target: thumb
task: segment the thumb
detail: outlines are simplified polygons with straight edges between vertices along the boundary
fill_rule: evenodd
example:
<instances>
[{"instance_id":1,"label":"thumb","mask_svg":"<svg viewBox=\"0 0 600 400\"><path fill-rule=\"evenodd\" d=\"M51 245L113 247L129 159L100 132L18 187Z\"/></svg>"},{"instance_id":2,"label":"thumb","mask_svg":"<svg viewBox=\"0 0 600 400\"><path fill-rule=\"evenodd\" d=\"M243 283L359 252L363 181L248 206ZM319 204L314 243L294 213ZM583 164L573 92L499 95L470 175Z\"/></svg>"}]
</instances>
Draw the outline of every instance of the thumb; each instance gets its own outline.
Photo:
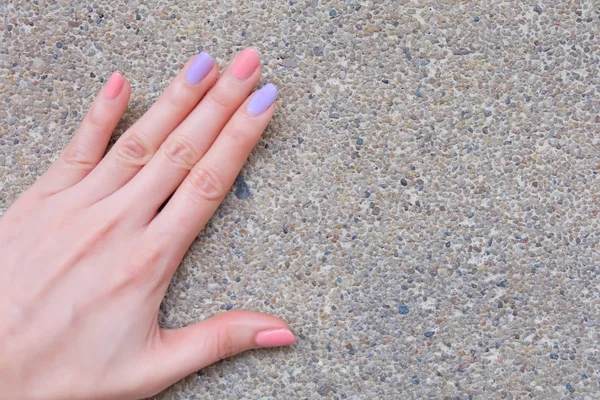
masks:
<instances>
[{"instance_id":1,"label":"thumb","mask_svg":"<svg viewBox=\"0 0 600 400\"><path fill-rule=\"evenodd\" d=\"M189 326L174 330L161 329L161 344L155 348L151 355L153 359L148 364L154 376L150 378L155 385L160 381L165 388L188 375L220 360L250 349L285 346L295 343L295 338L288 325L278 318L263 313L248 311L231 311Z\"/></svg>"}]
</instances>

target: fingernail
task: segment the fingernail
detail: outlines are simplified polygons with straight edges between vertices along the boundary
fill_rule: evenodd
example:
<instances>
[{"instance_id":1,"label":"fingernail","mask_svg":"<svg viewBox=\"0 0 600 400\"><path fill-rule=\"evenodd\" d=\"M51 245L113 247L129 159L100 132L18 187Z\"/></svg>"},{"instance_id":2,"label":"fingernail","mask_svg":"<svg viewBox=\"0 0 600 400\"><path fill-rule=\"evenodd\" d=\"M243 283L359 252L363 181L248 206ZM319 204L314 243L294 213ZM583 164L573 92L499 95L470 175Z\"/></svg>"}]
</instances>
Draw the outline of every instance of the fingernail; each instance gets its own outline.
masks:
<instances>
[{"instance_id":1,"label":"fingernail","mask_svg":"<svg viewBox=\"0 0 600 400\"><path fill-rule=\"evenodd\" d=\"M277 347L289 345L295 343L296 340L295 337L291 331L287 329L278 329L274 330L269 330L263 331L258 333L255 339L256 345L260 347Z\"/></svg>"},{"instance_id":2,"label":"fingernail","mask_svg":"<svg viewBox=\"0 0 600 400\"><path fill-rule=\"evenodd\" d=\"M235 77L240 80L245 80L251 77L260 64L260 58L258 54L253 48L248 48L243 51L235 58L234 63L232 67L232 72Z\"/></svg>"},{"instance_id":3,"label":"fingernail","mask_svg":"<svg viewBox=\"0 0 600 400\"><path fill-rule=\"evenodd\" d=\"M214 61L212 57L205 52L201 52L201 53L197 55L187 72L186 77L189 83L193 84L197 84L208 74L214 65Z\"/></svg>"},{"instance_id":4,"label":"fingernail","mask_svg":"<svg viewBox=\"0 0 600 400\"><path fill-rule=\"evenodd\" d=\"M259 90L255 92L247 107L249 113L256 115L260 114L271 106L275 100L277 96L277 89L275 85L269 83Z\"/></svg>"},{"instance_id":5,"label":"fingernail","mask_svg":"<svg viewBox=\"0 0 600 400\"><path fill-rule=\"evenodd\" d=\"M111 100L117 98L121 91L125 80L118 72L114 72L111 76L107 82L104 89L104 93L106 98Z\"/></svg>"}]
</instances>

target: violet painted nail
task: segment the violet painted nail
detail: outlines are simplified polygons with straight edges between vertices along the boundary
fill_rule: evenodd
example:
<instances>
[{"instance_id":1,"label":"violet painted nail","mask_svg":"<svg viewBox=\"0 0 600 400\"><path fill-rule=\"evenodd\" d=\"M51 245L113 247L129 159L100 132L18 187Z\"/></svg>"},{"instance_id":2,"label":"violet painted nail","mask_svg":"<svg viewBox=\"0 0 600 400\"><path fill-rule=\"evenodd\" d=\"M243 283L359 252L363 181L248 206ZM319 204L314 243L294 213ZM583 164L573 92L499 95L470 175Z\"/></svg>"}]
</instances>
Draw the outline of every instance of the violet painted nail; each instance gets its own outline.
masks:
<instances>
[{"instance_id":1,"label":"violet painted nail","mask_svg":"<svg viewBox=\"0 0 600 400\"><path fill-rule=\"evenodd\" d=\"M204 52L197 55L187 72L186 77L189 83L194 84L199 83L210 71L214 65L214 61L211 56Z\"/></svg>"},{"instance_id":2,"label":"violet painted nail","mask_svg":"<svg viewBox=\"0 0 600 400\"><path fill-rule=\"evenodd\" d=\"M260 114L271 106L275 100L277 96L277 89L274 84L269 83L259 90L255 92L247 107L249 113L256 115Z\"/></svg>"}]
</instances>

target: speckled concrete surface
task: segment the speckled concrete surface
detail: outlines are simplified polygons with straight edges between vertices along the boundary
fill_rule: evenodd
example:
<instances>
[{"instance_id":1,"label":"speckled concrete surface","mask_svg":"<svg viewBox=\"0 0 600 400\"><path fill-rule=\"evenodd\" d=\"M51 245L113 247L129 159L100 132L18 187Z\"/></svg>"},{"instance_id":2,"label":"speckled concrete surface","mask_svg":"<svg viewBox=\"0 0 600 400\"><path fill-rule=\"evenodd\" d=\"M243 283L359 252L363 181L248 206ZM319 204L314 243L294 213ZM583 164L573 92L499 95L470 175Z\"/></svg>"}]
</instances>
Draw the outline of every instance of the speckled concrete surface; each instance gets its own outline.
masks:
<instances>
[{"instance_id":1,"label":"speckled concrete surface","mask_svg":"<svg viewBox=\"0 0 600 400\"><path fill-rule=\"evenodd\" d=\"M189 56L204 48L223 65L235 51L253 44L263 55L265 78L282 89L277 116L247 165L240 182L186 258L164 302L161 320L164 326L180 326L228 309L248 308L272 313L287 319L299 337L298 345L284 350L252 352L215 365L180 382L156 399L561 399L600 399L600 177L600 3L594 0L486 1L431 0L315 1L124 1L10 0L0 4L0 209L4 210L47 167L74 132L94 94L113 70L120 70L133 82L134 94L124 128L143 113Z\"/></svg>"}]
</instances>

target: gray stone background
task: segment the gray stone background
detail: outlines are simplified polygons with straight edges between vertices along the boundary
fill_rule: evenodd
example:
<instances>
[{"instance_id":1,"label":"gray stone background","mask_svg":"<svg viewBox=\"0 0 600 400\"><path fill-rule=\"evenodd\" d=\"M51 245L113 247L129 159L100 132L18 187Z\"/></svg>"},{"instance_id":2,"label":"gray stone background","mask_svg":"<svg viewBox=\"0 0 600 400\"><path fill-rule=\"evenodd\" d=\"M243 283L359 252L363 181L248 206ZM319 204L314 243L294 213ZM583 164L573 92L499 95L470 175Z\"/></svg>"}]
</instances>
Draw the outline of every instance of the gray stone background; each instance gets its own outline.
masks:
<instances>
[{"instance_id":1,"label":"gray stone background","mask_svg":"<svg viewBox=\"0 0 600 400\"><path fill-rule=\"evenodd\" d=\"M133 82L133 100L119 133L147 109L186 60L202 48L224 65L235 52L251 44L264 58L264 82L273 81L280 89L277 115L243 171L243 177L186 257L165 300L161 316L163 326L178 327L231 308L269 311L288 321L300 340L288 349L249 352L198 372L155 398L160 399L599 399L600 386L600 226L599 222L600 116L600 3L594 0L486 1L431 0L343 1L310 0L196 1L161 0L131 1L4 0L0 5L0 207L2 211L46 169L73 134L95 93L112 71L119 70Z\"/></svg>"}]
</instances>

